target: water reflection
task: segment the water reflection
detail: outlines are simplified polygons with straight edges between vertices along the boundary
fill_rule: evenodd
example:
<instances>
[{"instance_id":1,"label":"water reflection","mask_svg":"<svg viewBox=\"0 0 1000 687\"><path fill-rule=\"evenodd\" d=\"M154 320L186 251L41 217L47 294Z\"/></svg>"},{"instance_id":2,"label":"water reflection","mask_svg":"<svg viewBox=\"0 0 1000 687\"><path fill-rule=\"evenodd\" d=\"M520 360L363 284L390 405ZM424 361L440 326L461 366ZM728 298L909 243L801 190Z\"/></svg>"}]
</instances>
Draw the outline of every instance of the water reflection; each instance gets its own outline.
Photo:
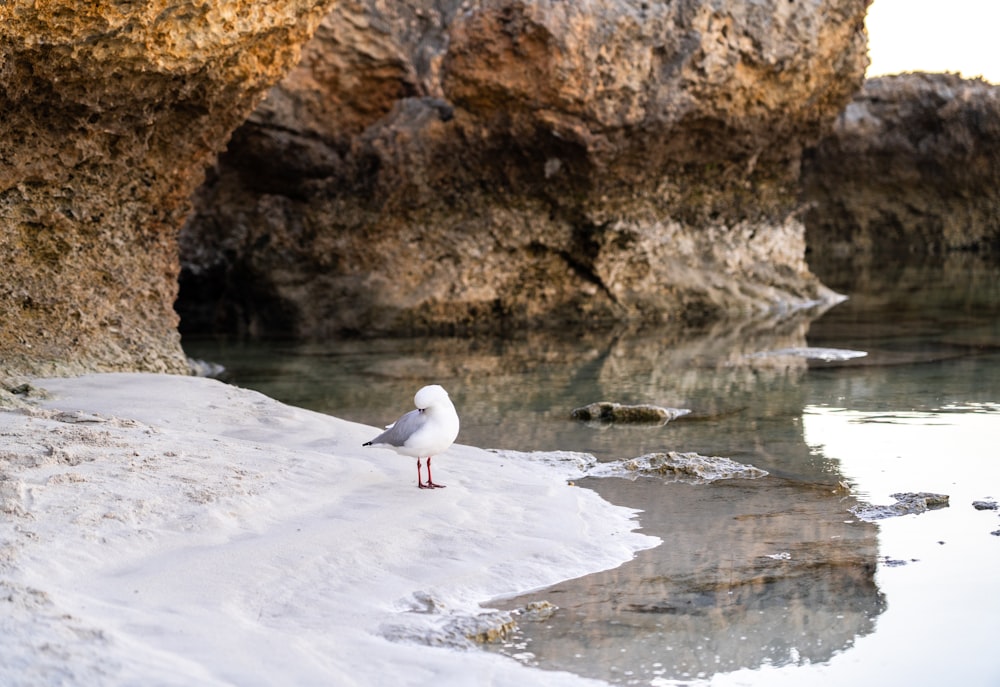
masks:
<instances>
[{"instance_id":1,"label":"water reflection","mask_svg":"<svg viewBox=\"0 0 1000 687\"><path fill-rule=\"evenodd\" d=\"M698 485L612 479L582 481L612 502L642 509L641 526L665 542L616 570L575 580L503 605L513 607L544 598L561 609L543 623L523 623L521 638L503 650L539 664L623 683L736 679L742 684L803 683L822 666L846 683L896 683L904 672L918 682L931 673L953 682L934 665L942 655L962 656L962 666L949 666L963 684L998 684L1000 664L982 643L992 637L1000 608L988 573L1000 567L1000 548L989 532L1000 528L996 514L977 512L960 499L1000 497L999 476L985 469L1000 429L1000 269L962 261L952 272L924 266L865 271L826 280L853 299L825 313L797 313L744 322L727 322L699 332L631 329L567 332L563 337L524 332L502 339L417 339L310 343L186 341L188 354L224 363L230 380L291 403L374 425L395 416L416 389L432 381L447 387L463 419L459 443L522 450L577 450L610 460L672 450L724 456L768 470L770 478ZM858 521L849 513L857 498L879 498L882 491L932 491L953 495L951 509L874 525ZM569 419L571 409L599 400L689 408L693 412L661 427L589 426ZM866 351L866 357L827 361L758 353L811 346ZM969 452L948 430L956 415L974 415L982 421L960 425L991 448ZM934 636L937 653L926 639L930 606L936 618L962 617ZM904 458L916 432L925 451L919 461ZM858 431L873 426L896 430L880 437ZM887 570L885 557L916 562ZM960 591L941 580L959 580Z\"/></svg>"},{"instance_id":2,"label":"water reflection","mask_svg":"<svg viewBox=\"0 0 1000 687\"><path fill-rule=\"evenodd\" d=\"M234 342L208 339L184 341L189 356L221 362L228 368L223 378L290 403L373 425L397 413L415 389L432 382L446 386L462 417L461 443L490 448L587 451L607 460L684 446L684 450L745 451L752 447L703 441L705 423L737 420L752 431L772 417L793 418L803 407L798 383L809 364L799 356L754 357L757 352L804 346L810 322L822 312L798 312L746 321L721 323L698 332L657 329L586 330L561 336L525 331L503 339L433 338L322 342ZM583 431L578 424L567 421L572 409L599 400L690 408L693 414L656 432L645 428L613 427L603 431ZM759 394L762 384L775 393Z\"/></svg>"},{"instance_id":3,"label":"water reflection","mask_svg":"<svg viewBox=\"0 0 1000 687\"><path fill-rule=\"evenodd\" d=\"M560 608L540 625L522 623L518 636L495 649L547 668L562 669L611 682L648 684L654 678L681 680L745 667L824 661L872 631L885 602L874 581L877 553L876 526L845 517L852 500L829 486L769 477L758 480L719 482L708 485L664 484L656 480L590 480L589 485L614 502L642 502L644 530L663 538L662 546L640 553L634 561L617 569L573 580L538 593L494 604L502 608L520 608L527 602L546 600Z\"/></svg>"}]
</instances>

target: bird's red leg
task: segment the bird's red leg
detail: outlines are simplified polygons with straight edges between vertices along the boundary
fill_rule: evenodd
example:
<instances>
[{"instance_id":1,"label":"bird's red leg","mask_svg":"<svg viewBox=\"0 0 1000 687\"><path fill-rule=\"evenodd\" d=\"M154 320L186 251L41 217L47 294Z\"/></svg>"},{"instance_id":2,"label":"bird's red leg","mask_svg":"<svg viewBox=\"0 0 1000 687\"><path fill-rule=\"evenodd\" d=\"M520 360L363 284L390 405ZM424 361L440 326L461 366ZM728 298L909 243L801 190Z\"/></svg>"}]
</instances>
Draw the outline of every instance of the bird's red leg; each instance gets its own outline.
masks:
<instances>
[{"instance_id":1,"label":"bird's red leg","mask_svg":"<svg viewBox=\"0 0 1000 687\"><path fill-rule=\"evenodd\" d=\"M422 489L429 488L433 488L430 484L430 480L428 478L428 482L426 485L422 480L422 465L421 460L418 456L417 462L418 472L418 488ZM430 461L428 458L428 474L430 479Z\"/></svg>"},{"instance_id":2,"label":"bird's red leg","mask_svg":"<svg viewBox=\"0 0 1000 687\"><path fill-rule=\"evenodd\" d=\"M425 488L444 488L446 485L437 484L432 481L431 472L431 457L428 457L427 464L428 475L428 479L425 484Z\"/></svg>"}]
</instances>

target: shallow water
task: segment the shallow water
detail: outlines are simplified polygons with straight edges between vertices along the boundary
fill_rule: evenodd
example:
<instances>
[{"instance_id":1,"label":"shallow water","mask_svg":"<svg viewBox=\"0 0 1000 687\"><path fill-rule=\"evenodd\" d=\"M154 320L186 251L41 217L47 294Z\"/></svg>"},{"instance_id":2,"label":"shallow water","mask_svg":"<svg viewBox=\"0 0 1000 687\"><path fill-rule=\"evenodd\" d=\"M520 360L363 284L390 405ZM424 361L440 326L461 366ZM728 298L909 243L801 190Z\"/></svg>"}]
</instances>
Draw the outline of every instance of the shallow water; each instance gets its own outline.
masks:
<instances>
[{"instance_id":1,"label":"shallow water","mask_svg":"<svg viewBox=\"0 0 1000 687\"><path fill-rule=\"evenodd\" d=\"M724 456L768 470L769 477L694 485L653 478L581 480L612 502L641 509L641 528L664 542L617 569L574 580L520 598L497 600L488 607L514 609L544 599L559 608L540 621L523 620L517 635L491 649L544 669L565 670L619 684L1000 684L1000 656L994 648L1000 625L1000 596L996 592L1000 545L1000 511L974 509L972 501L1000 498L1000 270L971 261L940 267L900 267L891 273L823 276L852 298L826 312L792 315L680 334L663 330L566 333L562 338L525 332L505 339L437 339L342 341L315 344L185 341L188 354L226 365L226 379L293 404L375 425L386 424L408 408L414 390L433 381L448 388L463 420L459 442L495 449L587 451L606 461L672 449ZM692 413L662 426L596 426L570 420L571 409L599 400L689 408ZM950 495L949 507L870 523L857 519L849 509L860 503L890 504L892 493L923 491ZM766 353L808 347L866 351L867 356L831 361ZM447 483L448 457L435 461L435 478Z\"/></svg>"}]
</instances>

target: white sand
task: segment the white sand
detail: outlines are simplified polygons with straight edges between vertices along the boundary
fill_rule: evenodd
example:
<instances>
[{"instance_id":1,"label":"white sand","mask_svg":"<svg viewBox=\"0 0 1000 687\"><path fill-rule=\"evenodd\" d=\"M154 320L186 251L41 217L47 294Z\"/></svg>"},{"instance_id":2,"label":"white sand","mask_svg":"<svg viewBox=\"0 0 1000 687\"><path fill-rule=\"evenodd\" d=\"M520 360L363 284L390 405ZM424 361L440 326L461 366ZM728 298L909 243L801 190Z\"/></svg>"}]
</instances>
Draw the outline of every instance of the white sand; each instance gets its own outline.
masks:
<instances>
[{"instance_id":1,"label":"white sand","mask_svg":"<svg viewBox=\"0 0 1000 687\"><path fill-rule=\"evenodd\" d=\"M205 379L156 375L114 374L36 382L53 395L35 409L0 411L0 685L42 685L576 685L589 683L572 675L539 671L468 646L463 632L483 611L479 603L618 565L658 540L635 533L634 511L610 505L592 491L567 485L568 466L456 445L434 460L434 477L448 489L417 490L415 462L385 449L360 447L377 429L284 405L259 394ZM400 388L400 399L407 400L414 390Z\"/></svg>"}]
</instances>

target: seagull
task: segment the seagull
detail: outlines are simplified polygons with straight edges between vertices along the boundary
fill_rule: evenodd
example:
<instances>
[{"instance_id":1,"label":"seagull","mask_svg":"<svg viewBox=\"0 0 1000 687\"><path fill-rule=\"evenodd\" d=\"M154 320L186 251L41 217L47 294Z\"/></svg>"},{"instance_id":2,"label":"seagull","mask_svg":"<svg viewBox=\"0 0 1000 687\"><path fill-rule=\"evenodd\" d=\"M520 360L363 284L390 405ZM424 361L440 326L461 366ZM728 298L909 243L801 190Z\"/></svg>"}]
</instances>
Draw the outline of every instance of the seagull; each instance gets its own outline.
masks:
<instances>
[{"instance_id":1,"label":"seagull","mask_svg":"<svg viewBox=\"0 0 1000 687\"><path fill-rule=\"evenodd\" d=\"M415 409L403 415L380 435L367 442L362 446L386 446L401 454L416 457L418 472L418 489L442 488L446 485L434 483L431 476L431 458L449 448L457 437L459 430L459 418L450 397L444 388L436 384L422 387L414 396ZM427 482L422 482L422 456L427 458Z\"/></svg>"}]
</instances>

